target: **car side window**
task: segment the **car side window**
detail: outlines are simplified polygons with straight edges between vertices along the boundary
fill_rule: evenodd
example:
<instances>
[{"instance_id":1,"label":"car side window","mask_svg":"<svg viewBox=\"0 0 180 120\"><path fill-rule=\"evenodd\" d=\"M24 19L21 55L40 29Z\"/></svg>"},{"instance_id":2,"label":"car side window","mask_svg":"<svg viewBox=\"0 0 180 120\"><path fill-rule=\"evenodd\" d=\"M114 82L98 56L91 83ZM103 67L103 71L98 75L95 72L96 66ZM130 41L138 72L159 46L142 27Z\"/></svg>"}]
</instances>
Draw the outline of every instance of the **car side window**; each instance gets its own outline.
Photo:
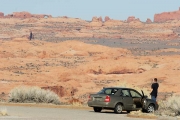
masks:
<instances>
[{"instance_id":1,"label":"car side window","mask_svg":"<svg viewBox=\"0 0 180 120\"><path fill-rule=\"evenodd\" d=\"M110 95L112 93L112 89L106 89L105 92L105 94Z\"/></svg>"},{"instance_id":2,"label":"car side window","mask_svg":"<svg viewBox=\"0 0 180 120\"><path fill-rule=\"evenodd\" d=\"M142 96L137 92L133 90L130 90L131 96L137 98L141 98Z\"/></svg>"},{"instance_id":3,"label":"car side window","mask_svg":"<svg viewBox=\"0 0 180 120\"><path fill-rule=\"evenodd\" d=\"M130 95L129 90L122 90L121 92L121 96L126 97L130 97Z\"/></svg>"},{"instance_id":4,"label":"car side window","mask_svg":"<svg viewBox=\"0 0 180 120\"><path fill-rule=\"evenodd\" d=\"M119 90L115 88L113 90L112 88L111 94L114 94Z\"/></svg>"}]
</instances>

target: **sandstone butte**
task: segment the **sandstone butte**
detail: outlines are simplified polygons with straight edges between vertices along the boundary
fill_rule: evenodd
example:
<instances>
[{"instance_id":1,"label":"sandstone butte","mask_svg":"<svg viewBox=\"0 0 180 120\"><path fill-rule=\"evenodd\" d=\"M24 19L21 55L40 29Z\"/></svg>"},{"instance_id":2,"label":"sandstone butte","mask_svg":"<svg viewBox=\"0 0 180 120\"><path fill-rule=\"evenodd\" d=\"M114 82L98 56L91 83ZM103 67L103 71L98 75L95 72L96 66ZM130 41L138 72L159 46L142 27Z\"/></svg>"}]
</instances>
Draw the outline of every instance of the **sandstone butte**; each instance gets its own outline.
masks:
<instances>
[{"instance_id":1,"label":"sandstone butte","mask_svg":"<svg viewBox=\"0 0 180 120\"><path fill-rule=\"evenodd\" d=\"M154 17L154 22L164 22L174 20L180 20L180 6L178 11L168 12L164 12L159 14L155 14Z\"/></svg>"},{"instance_id":2,"label":"sandstone butte","mask_svg":"<svg viewBox=\"0 0 180 120\"><path fill-rule=\"evenodd\" d=\"M66 16L54 18L50 15L33 15L27 12L16 12L10 15L0 14L0 80L1 86L0 93L8 94L13 88L21 85L36 86L42 87L44 89L51 89L59 95L62 101L67 102L74 98L78 99L83 102L86 102L89 94L97 91L106 86L120 86L125 83L135 87L146 88L150 91L150 86L152 78L157 77L160 83L159 92L172 92L180 93L179 89L180 85L178 81L179 80L180 62L179 49L180 43L178 42L170 44L173 48L162 49L147 51L142 49L140 53L145 53L149 52L154 53L151 55L136 55L131 52L137 51L130 48L116 48L99 45L99 40L108 39L111 44L111 40L124 41L131 44L132 48L136 45L144 46L143 43L159 46L164 45L163 41L170 40L180 40L180 20L176 19L167 22L154 23L149 20L147 22L142 22L134 17L130 17L125 21L111 19L107 16L103 22L102 17L93 17L91 21L87 21L77 18L70 18ZM29 32L33 31L34 39L31 41L28 40ZM170 52L177 53L170 56L165 54L161 55L153 55L153 54L165 53ZM170 91L166 88L171 88ZM156 43L162 41L158 44Z\"/></svg>"}]
</instances>

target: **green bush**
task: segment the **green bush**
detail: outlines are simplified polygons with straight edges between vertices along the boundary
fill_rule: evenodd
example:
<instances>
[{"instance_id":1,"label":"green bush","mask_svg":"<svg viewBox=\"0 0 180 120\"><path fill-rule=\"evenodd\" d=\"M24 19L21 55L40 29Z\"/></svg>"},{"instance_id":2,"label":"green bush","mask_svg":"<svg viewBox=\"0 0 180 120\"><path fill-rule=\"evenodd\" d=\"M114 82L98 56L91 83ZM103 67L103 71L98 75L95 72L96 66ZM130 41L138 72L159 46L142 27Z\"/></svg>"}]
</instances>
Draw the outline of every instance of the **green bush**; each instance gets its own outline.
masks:
<instances>
[{"instance_id":1,"label":"green bush","mask_svg":"<svg viewBox=\"0 0 180 120\"><path fill-rule=\"evenodd\" d=\"M27 103L47 103L60 104L59 96L53 92L49 90L45 90L38 87L31 87L23 86L21 87L17 87L12 90L11 91L9 97L9 102Z\"/></svg>"}]
</instances>

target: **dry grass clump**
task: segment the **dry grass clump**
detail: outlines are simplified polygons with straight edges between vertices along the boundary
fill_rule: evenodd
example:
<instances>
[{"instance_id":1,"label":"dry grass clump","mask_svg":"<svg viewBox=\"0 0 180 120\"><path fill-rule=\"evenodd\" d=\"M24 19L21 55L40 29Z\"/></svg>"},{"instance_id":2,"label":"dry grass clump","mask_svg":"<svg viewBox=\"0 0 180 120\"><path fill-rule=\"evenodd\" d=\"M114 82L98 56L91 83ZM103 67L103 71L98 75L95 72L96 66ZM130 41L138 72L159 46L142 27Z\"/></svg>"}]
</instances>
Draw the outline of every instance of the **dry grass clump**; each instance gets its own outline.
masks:
<instances>
[{"instance_id":1,"label":"dry grass clump","mask_svg":"<svg viewBox=\"0 0 180 120\"><path fill-rule=\"evenodd\" d=\"M53 92L49 90L45 90L38 87L31 87L23 86L21 87L17 87L12 90L11 90L9 98L9 102L22 103L47 103L60 104L59 96Z\"/></svg>"},{"instance_id":2,"label":"dry grass clump","mask_svg":"<svg viewBox=\"0 0 180 120\"><path fill-rule=\"evenodd\" d=\"M83 102L82 102L78 99L72 98L69 102L70 105L77 107L83 107Z\"/></svg>"},{"instance_id":3,"label":"dry grass clump","mask_svg":"<svg viewBox=\"0 0 180 120\"><path fill-rule=\"evenodd\" d=\"M155 119L158 117L154 114L150 113L145 113L141 112L141 110L137 111L133 111L126 115L129 117L138 118L151 119Z\"/></svg>"},{"instance_id":4,"label":"dry grass clump","mask_svg":"<svg viewBox=\"0 0 180 120\"><path fill-rule=\"evenodd\" d=\"M174 95L170 97L167 99L167 100L159 102L159 109L160 110L156 111L156 114L160 115L175 116L179 116L180 114L180 95Z\"/></svg>"},{"instance_id":5,"label":"dry grass clump","mask_svg":"<svg viewBox=\"0 0 180 120\"><path fill-rule=\"evenodd\" d=\"M3 109L1 109L0 112L0 116L7 116L8 114L7 113L7 109L5 108Z\"/></svg>"}]
</instances>

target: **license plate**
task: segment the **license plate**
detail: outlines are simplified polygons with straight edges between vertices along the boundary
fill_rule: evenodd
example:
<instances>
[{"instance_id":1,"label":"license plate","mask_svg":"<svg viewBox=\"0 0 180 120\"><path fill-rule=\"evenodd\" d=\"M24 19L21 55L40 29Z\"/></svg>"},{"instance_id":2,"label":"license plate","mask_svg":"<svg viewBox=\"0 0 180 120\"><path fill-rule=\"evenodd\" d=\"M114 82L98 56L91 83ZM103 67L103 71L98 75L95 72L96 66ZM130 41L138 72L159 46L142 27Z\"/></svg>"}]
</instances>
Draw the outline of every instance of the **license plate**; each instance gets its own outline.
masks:
<instances>
[{"instance_id":1,"label":"license plate","mask_svg":"<svg viewBox=\"0 0 180 120\"><path fill-rule=\"evenodd\" d=\"M101 98L95 98L96 101L101 101Z\"/></svg>"}]
</instances>

